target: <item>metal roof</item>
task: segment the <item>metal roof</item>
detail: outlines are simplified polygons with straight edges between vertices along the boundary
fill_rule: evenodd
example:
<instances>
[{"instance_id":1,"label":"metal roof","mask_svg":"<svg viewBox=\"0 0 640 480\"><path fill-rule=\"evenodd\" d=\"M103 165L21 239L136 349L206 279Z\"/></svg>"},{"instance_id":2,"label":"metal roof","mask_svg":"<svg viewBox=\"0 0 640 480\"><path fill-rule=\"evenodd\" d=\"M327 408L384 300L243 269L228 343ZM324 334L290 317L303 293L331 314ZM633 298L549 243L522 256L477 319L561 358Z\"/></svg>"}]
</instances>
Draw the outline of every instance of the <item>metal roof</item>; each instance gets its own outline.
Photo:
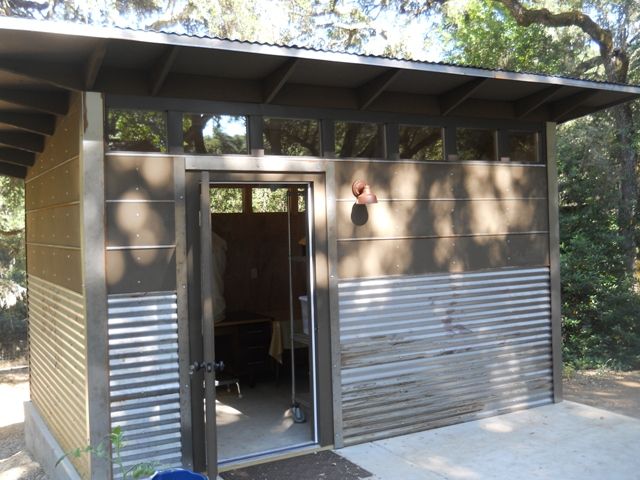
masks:
<instances>
[{"instance_id":1,"label":"metal roof","mask_svg":"<svg viewBox=\"0 0 640 480\"><path fill-rule=\"evenodd\" d=\"M0 173L23 175L42 147L44 137L53 133L56 116L66 114L69 91L98 91L110 94L353 110L403 114L562 122L640 97L640 87L578 79L382 57L225 39L29 20L4 17L0 21Z\"/></svg>"}]
</instances>

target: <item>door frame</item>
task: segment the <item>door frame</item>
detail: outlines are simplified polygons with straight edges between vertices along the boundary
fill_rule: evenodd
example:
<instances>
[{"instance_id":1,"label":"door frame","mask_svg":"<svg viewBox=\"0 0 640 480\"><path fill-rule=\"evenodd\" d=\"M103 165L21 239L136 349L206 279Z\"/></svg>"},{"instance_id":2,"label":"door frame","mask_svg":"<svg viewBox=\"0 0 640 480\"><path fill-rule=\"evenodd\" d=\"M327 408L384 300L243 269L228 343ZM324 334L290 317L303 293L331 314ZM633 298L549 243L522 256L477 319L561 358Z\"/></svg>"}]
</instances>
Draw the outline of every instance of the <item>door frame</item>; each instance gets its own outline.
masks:
<instances>
[{"instance_id":1,"label":"door frame","mask_svg":"<svg viewBox=\"0 0 640 480\"><path fill-rule=\"evenodd\" d=\"M340 377L337 282L337 251L335 217L335 176L333 162L325 160L282 157L226 157L194 156L185 158L186 176L187 253L189 293L189 326L190 362L201 361L203 357L202 314L200 302L201 283L200 272L199 231L200 187L204 171L209 174L209 182L267 183L296 182L312 184L313 199L314 265L316 296L316 380L317 438L319 447L341 446L342 437ZM204 470L206 462L205 439L205 428L201 416L204 394L201 377L198 373L193 376L191 384L192 440L195 470ZM210 456L218 453L209 449ZM210 469L209 474L215 473Z\"/></svg>"}]
</instances>

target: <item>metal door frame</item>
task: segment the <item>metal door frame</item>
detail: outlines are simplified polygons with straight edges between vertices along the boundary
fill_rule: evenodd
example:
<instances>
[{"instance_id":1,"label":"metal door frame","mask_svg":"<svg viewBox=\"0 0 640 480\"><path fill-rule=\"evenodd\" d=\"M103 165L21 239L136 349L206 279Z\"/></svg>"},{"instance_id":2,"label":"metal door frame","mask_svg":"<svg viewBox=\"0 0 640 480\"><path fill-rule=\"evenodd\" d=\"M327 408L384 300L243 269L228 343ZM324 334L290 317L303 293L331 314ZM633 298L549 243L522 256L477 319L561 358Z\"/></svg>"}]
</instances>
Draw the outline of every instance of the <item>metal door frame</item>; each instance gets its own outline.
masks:
<instances>
[{"instance_id":1,"label":"metal door frame","mask_svg":"<svg viewBox=\"0 0 640 480\"><path fill-rule=\"evenodd\" d=\"M317 420L316 437L318 446L340 445L341 437L341 412L339 408L339 390L335 388L340 385L339 364L337 313L337 257L336 250L334 176L332 163L324 161L315 162L294 162L307 168L291 168L286 171L272 172L259 165L265 161L261 158L246 157L240 163L242 167L229 172L229 165L224 157L198 157L185 157L187 176L187 228L192 240L199 237L193 229L201 230L199 224L210 230L210 218L194 216L194 207L199 211L210 206L204 203L204 183L208 192L213 174L215 183L301 183L312 184L314 216L315 248L314 257L316 293L316 321L317 363L316 398ZM211 314L199 308L191 309L192 303L200 301L199 297L205 282L210 281L211 272L199 274L204 263L211 264L198 251L200 242L207 241L200 238L194 248L193 241L189 242L189 284L198 283L197 288L189 288L191 362L200 360L198 356L205 358L205 363L214 361L214 352L211 344L204 350L202 339L210 332L205 332L202 317ZM201 415L204 393L197 385L200 377L197 373L193 378L191 391L194 468L203 471L206 458L216 458L215 469L208 469L209 476L217 472L218 461L214 435L207 433L203 424ZM215 390L213 386L213 392L206 390L206 398L214 398ZM205 448L205 437L209 437L209 446ZM197 191L198 202L193 201Z\"/></svg>"}]
</instances>

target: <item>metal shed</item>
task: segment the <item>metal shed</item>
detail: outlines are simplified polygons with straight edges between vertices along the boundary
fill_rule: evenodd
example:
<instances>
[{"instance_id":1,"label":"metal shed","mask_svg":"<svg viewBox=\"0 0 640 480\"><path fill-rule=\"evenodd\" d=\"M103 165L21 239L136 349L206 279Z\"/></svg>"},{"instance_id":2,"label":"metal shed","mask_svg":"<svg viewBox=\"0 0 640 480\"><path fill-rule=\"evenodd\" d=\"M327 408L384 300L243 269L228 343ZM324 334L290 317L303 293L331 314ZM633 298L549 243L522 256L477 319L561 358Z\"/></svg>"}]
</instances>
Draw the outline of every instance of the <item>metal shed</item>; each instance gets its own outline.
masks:
<instances>
[{"instance_id":1,"label":"metal shed","mask_svg":"<svg viewBox=\"0 0 640 480\"><path fill-rule=\"evenodd\" d=\"M0 23L0 173L26 179L26 200L31 402L26 406L27 443L52 478L108 479L119 475L104 458L83 457L52 467L61 453L88 443L97 445L118 425L128 441L122 453L127 466L143 460L215 473L245 461L353 444L542 405L562 400L559 253L555 144L555 124L639 98L640 87L226 40L1 18ZM281 297L293 330L294 310L308 308L307 359L291 346L291 362L271 365L264 372L303 365L310 396L305 442L220 458L222 426L214 408L234 410L216 399L216 351L234 344L227 354L248 369L250 348L262 363L262 341L279 342L278 313L253 306L248 313L218 323L216 222L224 225L234 278L225 273L227 305L270 303ZM189 128L202 119L218 122L200 130L201 137L239 122L245 126L232 153L209 140L204 150L187 139ZM255 217L254 192L266 195L287 191L286 209ZM265 270L248 262L261 248L262 259L287 258L289 266L259 285ZM122 139L118 118L151 128L159 138ZM237 196L239 212L211 212L214 190ZM307 303L293 306L292 262L301 259L305 266L299 284ZM367 182L377 198L376 204L353 204L355 180ZM283 151L282 128L300 129L311 128L311 145L291 139ZM277 227L288 233L288 250L259 235ZM259 436L261 426L249 423L249 436ZM213 341L224 330L226 341Z\"/></svg>"}]
</instances>

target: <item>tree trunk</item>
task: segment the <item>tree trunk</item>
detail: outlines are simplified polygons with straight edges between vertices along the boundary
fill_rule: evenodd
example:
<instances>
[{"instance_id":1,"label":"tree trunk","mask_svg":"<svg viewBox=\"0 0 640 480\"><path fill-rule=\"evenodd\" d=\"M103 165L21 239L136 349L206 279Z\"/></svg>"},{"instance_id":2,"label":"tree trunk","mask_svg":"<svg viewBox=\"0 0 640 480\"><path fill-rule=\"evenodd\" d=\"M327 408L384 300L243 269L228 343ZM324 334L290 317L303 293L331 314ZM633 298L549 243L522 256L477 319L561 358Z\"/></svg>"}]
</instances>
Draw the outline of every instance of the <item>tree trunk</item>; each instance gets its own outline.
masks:
<instances>
[{"instance_id":1,"label":"tree trunk","mask_svg":"<svg viewBox=\"0 0 640 480\"><path fill-rule=\"evenodd\" d=\"M620 186L621 194L618 212L618 219L619 229L622 239L625 268L630 275L634 276L637 254L637 250L635 238L638 191L637 168L638 158L633 146L633 124L632 109L628 103L614 108L614 115L618 141L618 155L621 169Z\"/></svg>"}]
</instances>

